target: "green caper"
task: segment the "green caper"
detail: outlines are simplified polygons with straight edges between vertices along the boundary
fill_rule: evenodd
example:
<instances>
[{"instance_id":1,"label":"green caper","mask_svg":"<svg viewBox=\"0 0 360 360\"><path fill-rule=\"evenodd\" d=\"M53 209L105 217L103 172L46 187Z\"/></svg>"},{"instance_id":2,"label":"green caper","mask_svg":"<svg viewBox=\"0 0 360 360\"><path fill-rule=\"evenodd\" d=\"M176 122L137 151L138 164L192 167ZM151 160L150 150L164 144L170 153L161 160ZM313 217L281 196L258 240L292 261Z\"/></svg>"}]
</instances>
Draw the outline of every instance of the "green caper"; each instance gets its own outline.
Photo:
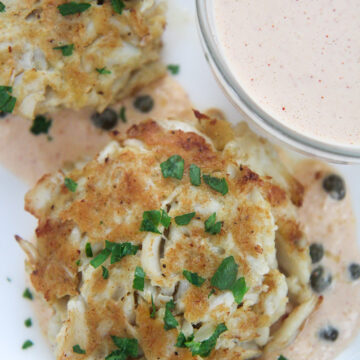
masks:
<instances>
[{"instance_id":1,"label":"green caper","mask_svg":"<svg viewBox=\"0 0 360 360\"><path fill-rule=\"evenodd\" d=\"M152 97L148 95L139 95L134 101L133 106L138 110L144 113L148 113L149 112L153 109L154 105L154 101Z\"/></svg>"},{"instance_id":2,"label":"green caper","mask_svg":"<svg viewBox=\"0 0 360 360\"><path fill-rule=\"evenodd\" d=\"M91 117L92 122L95 126L104 130L110 130L114 128L117 125L118 119L117 113L112 109L111 108L107 108L101 113L95 112Z\"/></svg>"},{"instance_id":3,"label":"green caper","mask_svg":"<svg viewBox=\"0 0 360 360\"><path fill-rule=\"evenodd\" d=\"M319 333L319 337L327 341L334 342L336 341L339 335L339 331L335 328L332 326L328 326L328 327L321 329Z\"/></svg>"},{"instance_id":4,"label":"green caper","mask_svg":"<svg viewBox=\"0 0 360 360\"><path fill-rule=\"evenodd\" d=\"M319 266L313 270L310 277L310 283L312 288L314 292L320 293L327 289L331 284L332 280L332 278L331 274L325 272L325 270L323 266Z\"/></svg>"},{"instance_id":5,"label":"green caper","mask_svg":"<svg viewBox=\"0 0 360 360\"><path fill-rule=\"evenodd\" d=\"M314 244L311 244L309 249L310 253L310 256L313 264L321 261L324 255L324 249L322 244L316 243L312 243Z\"/></svg>"},{"instance_id":6,"label":"green caper","mask_svg":"<svg viewBox=\"0 0 360 360\"><path fill-rule=\"evenodd\" d=\"M331 174L324 178L323 183L322 185L324 190L329 194L329 196L335 200L341 200L345 198L346 192L345 183L344 181L339 175L335 174Z\"/></svg>"},{"instance_id":7,"label":"green caper","mask_svg":"<svg viewBox=\"0 0 360 360\"><path fill-rule=\"evenodd\" d=\"M348 269L349 269L350 276L352 280L356 280L360 279L360 264L355 263L351 263L353 264L350 264Z\"/></svg>"}]
</instances>

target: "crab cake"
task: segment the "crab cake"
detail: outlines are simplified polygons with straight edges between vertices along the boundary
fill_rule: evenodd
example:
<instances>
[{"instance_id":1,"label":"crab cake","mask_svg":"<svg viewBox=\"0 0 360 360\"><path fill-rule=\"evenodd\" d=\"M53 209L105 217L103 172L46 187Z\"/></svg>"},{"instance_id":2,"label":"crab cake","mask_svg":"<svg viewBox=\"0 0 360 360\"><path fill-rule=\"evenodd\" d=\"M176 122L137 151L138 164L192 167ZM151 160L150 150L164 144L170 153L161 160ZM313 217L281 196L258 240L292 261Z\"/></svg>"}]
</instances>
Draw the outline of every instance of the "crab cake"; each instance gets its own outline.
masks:
<instances>
[{"instance_id":1,"label":"crab cake","mask_svg":"<svg viewBox=\"0 0 360 360\"><path fill-rule=\"evenodd\" d=\"M216 359L248 359L279 350L293 339L299 328L315 307L317 299L309 289L310 260L307 243L297 221L297 208L301 203L303 189L280 162L275 152L267 142L254 135L243 125L234 130L225 122L197 114L201 120L198 128L179 121L149 121L130 127L125 137L115 132L114 140L90 162L76 165L73 170L44 176L26 198L26 207L39 221L34 244L17 237L28 256L27 267L32 284L39 297L53 310L48 333L58 360L83 358L96 360L138 358L150 360L211 358ZM225 140L220 142L207 136L215 125Z\"/></svg>"},{"instance_id":2,"label":"crab cake","mask_svg":"<svg viewBox=\"0 0 360 360\"><path fill-rule=\"evenodd\" d=\"M16 98L14 113L27 118L33 118L35 114L50 112L60 108L79 109L88 106L101 111L108 105L128 95L164 74L164 68L159 61L159 54L161 47L161 38L165 25L165 4L163 0L100 1L34 0L2 0L6 8L0 14L0 86L10 86L12 98ZM9 112L7 107L0 109Z\"/></svg>"}]
</instances>

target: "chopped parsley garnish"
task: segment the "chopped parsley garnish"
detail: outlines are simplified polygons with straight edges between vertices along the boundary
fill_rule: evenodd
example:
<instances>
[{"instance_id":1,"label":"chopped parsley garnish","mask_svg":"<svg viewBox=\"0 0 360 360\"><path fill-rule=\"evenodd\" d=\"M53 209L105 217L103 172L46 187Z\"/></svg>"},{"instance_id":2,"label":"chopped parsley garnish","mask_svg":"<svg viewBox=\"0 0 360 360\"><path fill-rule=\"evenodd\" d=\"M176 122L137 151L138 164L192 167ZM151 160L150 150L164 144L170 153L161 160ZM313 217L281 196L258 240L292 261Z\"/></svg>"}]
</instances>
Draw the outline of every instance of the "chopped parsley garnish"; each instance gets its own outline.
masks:
<instances>
[{"instance_id":1,"label":"chopped parsley garnish","mask_svg":"<svg viewBox=\"0 0 360 360\"><path fill-rule=\"evenodd\" d=\"M207 339L201 342L197 342L193 340L185 342L185 346L191 350L193 356L197 356L198 355L202 357L206 357L210 355L211 351L215 348L217 340L222 333L228 330L224 323L222 323L217 326L213 334Z\"/></svg>"},{"instance_id":2,"label":"chopped parsley garnish","mask_svg":"<svg viewBox=\"0 0 360 360\"><path fill-rule=\"evenodd\" d=\"M225 258L220 265L211 279L211 285L221 290L228 290L232 287L235 282L238 271L238 265L236 264L233 256L228 256L230 257Z\"/></svg>"},{"instance_id":3,"label":"chopped parsley garnish","mask_svg":"<svg viewBox=\"0 0 360 360\"><path fill-rule=\"evenodd\" d=\"M111 3L113 8L116 13L121 14L122 14L123 10L125 9L125 5L123 1L121 0L111 0Z\"/></svg>"},{"instance_id":4,"label":"chopped parsley garnish","mask_svg":"<svg viewBox=\"0 0 360 360\"><path fill-rule=\"evenodd\" d=\"M24 321L24 325L29 328L30 327L32 326L32 320L33 319L29 318Z\"/></svg>"},{"instance_id":5,"label":"chopped parsley garnish","mask_svg":"<svg viewBox=\"0 0 360 360\"><path fill-rule=\"evenodd\" d=\"M106 279L104 280L108 279L109 275L109 270L104 266L102 266L102 275L103 279Z\"/></svg>"},{"instance_id":6,"label":"chopped parsley garnish","mask_svg":"<svg viewBox=\"0 0 360 360\"><path fill-rule=\"evenodd\" d=\"M237 275L238 271L238 266L235 261L232 255L224 259L211 279L211 285L221 290L231 290L233 294L236 303L240 304L242 301L244 296L248 290L244 276L236 280Z\"/></svg>"},{"instance_id":7,"label":"chopped parsley garnish","mask_svg":"<svg viewBox=\"0 0 360 360\"><path fill-rule=\"evenodd\" d=\"M231 290L234 296L235 301L237 304L241 304L242 301L244 296L248 290L247 285L246 287L246 282L244 277L240 277L233 285L231 288Z\"/></svg>"},{"instance_id":8,"label":"chopped parsley garnish","mask_svg":"<svg viewBox=\"0 0 360 360\"><path fill-rule=\"evenodd\" d=\"M180 332L177 338L177 342L176 342L175 346L181 348L186 348L186 342L191 342L193 340L194 336L192 333L187 339L183 332Z\"/></svg>"},{"instance_id":9,"label":"chopped parsley garnish","mask_svg":"<svg viewBox=\"0 0 360 360\"><path fill-rule=\"evenodd\" d=\"M73 352L79 354L86 354L86 351L85 350L81 348L79 344L77 344L73 346Z\"/></svg>"},{"instance_id":10,"label":"chopped parsley garnish","mask_svg":"<svg viewBox=\"0 0 360 360\"><path fill-rule=\"evenodd\" d=\"M225 178L221 178L213 177L209 175L203 175L203 179L206 184L214 190L222 194L222 195L226 195L228 192L228 185Z\"/></svg>"},{"instance_id":11,"label":"chopped parsley garnish","mask_svg":"<svg viewBox=\"0 0 360 360\"><path fill-rule=\"evenodd\" d=\"M133 288L137 290L142 291L144 290L145 278L146 275L144 271L141 267L137 266L135 270L135 276L133 282Z\"/></svg>"},{"instance_id":12,"label":"chopped parsley garnish","mask_svg":"<svg viewBox=\"0 0 360 360\"><path fill-rule=\"evenodd\" d=\"M127 255L134 255L138 252L139 246L133 245L129 242L119 243L113 243L107 242L107 246L109 249L110 244L113 244L111 250L112 253L110 263L113 264L120 261L121 259Z\"/></svg>"},{"instance_id":13,"label":"chopped parsley garnish","mask_svg":"<svg viewBox=\"0 0 360 360\"><path fill-rule=\"evenodd\" d=\"M0 12L5 12L6 7L0 0Z\"/></svg>"},{"instance_id":14,"label":"chopped parsley garnish","mask_svg":"<svg viewBox=\"0 0 360 360\"><path fill-rule=\"evenodd\" d=\"M125 123L127 122L126 114L126 110L125 106L122 106L119 113L119 116L122 122Z\"/></svg>"},{"instance_id":15,"label":"chopped parsley garnish","mask_svg":"<svg viewBox=\"0 0 360 360\"><path fill-rule=\"evenodd\" d=\"M208 298L210 298L214 293L215 295L215 290L213 289L212 288L209 294L208 293Z\"/></svg>"},{"instance_id":16,"label":"chopped parsley garnish","mask_svg":"<svg viewBox=\"0 0 360 360\"><path fill-rule=\"evenodd\" d=\"M161 210L161 217L160 222L166 229L170 226L171 222L171 218L172 217L168 216L167 212L162 209Z\"/></svg>"},{"instance_id":17,"label":"chopped parsley garnish","mask_svg":"<svg viewBox=\"0 0 360 360\"><path fill-rule=\"evenodd\" d=\"M177 216L175 217L175 221L177 225L188 225L192 219L196 214L195 212L191 212L183 215Z\"/></svg>"},{"instance_id":18,"label":"chopped parsley garnish","mask_svg":"<svg viewBox=\"0 0 360 360\"><path fill-rule=\"evenodd\" d=\"M91 5L90 3L79 3L72 1L71 2L62 4L58 6L58 9L62 16L65 16L74 14L81 13L85 11L92 6Z\"/></svg>"},{"instance_id":19,"label":"chopped parsley garnish","mask_svg":"<svg viewBox=\"0 0 360 360\"><path fill-rule=\"evenodd\" d=\"M34 344L31 340L27 340L23 343L22 348L23 349L27 349L33 346Z\"/></svg>"},{"instance_id":20,"label":"chopped parsley garnish","mask_svg":"<svg viewBox=\"0 0 360 360\"><path fill-rule=\"evenodd\" d=\"M87 242L89 243L86 243L85 248L85 252L87 257L93 257L93 253L91 243Z\"/></svg>"},{"instance_id":21,"label":"chopped parsley garnish","mask_svg":"<svg viewBox=\"0 0 360 360\"><path fill-rule=\"evenodd\" d=\"M196 186L200 186L201 184L201 171L199 167L194 164L191 164L189 170L190 181L192 185Z\"/></svg>"},{"instance_id":22,"label":"chopped parsley garnish","mask_svg":"<svg viewBox=\"0 0 360 360\"><path fill-rule=\"evenodd\" d=\"M79 258L75 263L77 266L80 266L81 262Z\"/></svg>"},{"instance_id":23,"label":"chopped parsley garnish","mask_svg":"<svg viewBox=\"0 0 360 360\"><path fill-rule=\"evenodd\" d=\"M282 355L280 355L277 360L287 360L287 358Z\"/></svg>"},{"instance_id":24,"label":"chopped parsley garnish","mask_svg":"<svg viewBox=\"0 0 360 360\"><path fill-rule=\"evenodd\" d=\"M133 358L137 358L139 353L138 348L138 343L137 339L126 338L122 338L115 336L111 336L112 339L114 343L118 349L113 351L109 355L105 357L105 360L125 360L129 357Z\"/></svg>"},{"instance_id":25,"label":"chopped parsley garnish","mask_svg":"<svg viewBox=\"0 0 360 360\"><path fill-rule=\"evenodd\" d=\"M26 288L23 294L23 298L30 299L28 300L33 300L33 295L29 289L30 288Z\"/></svg>"},{"instance_id":26,"label":"chopped parsley garnish","mask_svg":"<svg viewBox=\"0 0 360 360\"><path fill-rule=\"evenodd\" d=\"M72 192L76 192L77 187L78 185L75 181L70 178L65 178L64 183L67 189L71 191Z\"/></svg>"},{"instance_id":27,"label":"chopped parsley garnish","mask_svg":"<svg viewBox=\"0 0 360 360\"><path fill-rule=\"evenodd\" d=\"M153 299L153 295L151 295L151 305L150 318L154 319L156 316L156 307Z\"/></svg>"},{"instance_id":28,"label":"chopped parsley garnish","mask_svg":"<svg viewBox=\"0 0 360 360\"><path fill-rule=\"evenodd\" d=\"M37 116L36 116L30 129L31 132L35 135L44 134L48 134L48 132L52 124L52 119L48 119L44 116L43 115L39 115Z\"/></svg>"},{"instance_id":29,"label":"chopped parsley garnish","mask_svg":"<svg viewBox=\"0 0 360 360\"><path fill-rule=\"evenodd\" d=\"M96 68L96 71L100 74L105 75L113 73L109 70L105 68L107 67L102 67L104 68Z\"/></svg>"},{"instance_id":30,"label":"chopped parsley garnish","mask_svg":"<svg viewBox=\"0 0 360 360\"><path fill-rule=\"evenodd\" d=\"M90 264L95 268L97 268L105 262L110 255L111 254L111 250L107 248L106 248L102 250L94 259L90 261Z\"/></svg>"},{"instance_id":31,"label":"chopped parsley garnish","mask_svg":"<svg viewBox=\"0 0 360 360\"><path fill-rule=\"evenodd\" d=\"M192 284L198 287L199 287L204 283L206 279L204 278L203 278L196 273L191 272L187 270L183 270L183 274L186 279Z\"/></svg>"},{"instance_id":32,"label":"chopped parsley garnish","mask_svg":"<svg viewBox=\"0 0 360 360\"><path fill-rule=\"evenodd\" d=\"M205 232L207 232L213 235L219 234L221 230L222 226L222 222L216 222L216 212L215 212L204 222Z\"/></svg>"},{"instance_id":33,"label":"chopped parsley garnish","mask_svg":"<svg viewBox=\"0 0 360 360\"><path fill-rule=\"evenodd\" d=\"M172 299L171 301L170 301L166 303L164 319L164 328L165 330L169 330L177 327L179 324L175 317L173 315L171 311L175 309L175 305Z\"/></svg>"},{"instance_id":34,"label":"chopped parsley garnish","mask_svg":"<svg viewBox=\"0 0 360 360\"><path fill-rule=\"evenodd\" d=\"M0 86L0 111L6 113L12 113L16 103L16 98L10 95L12 92L12 87L8 86Z\"/></svg>"},{"instance_id":35,"label":"chopped parsley garnish","mask_svg":"<svg viewBox=\"0 0 360 360\"><path fill-rule=\"evenodd\" d=\"M52 48L55 50L61 50L63 56L67 57L72 55L73 53L74 48L74 44L69 44L67 45L59 46Z\"/></svg>"},{"instance_id":36,"label":"chopped parsley garnish","mask_svg":"<svg viewBox=\"0 0 360 360\"><path fill-rule=\"evenodd\" d=\"M169 64L167 67L168 71L173 75L177 75L178 74L180 70L180 66L175 64Z\"/></svg>"},{"instance_id":37,"label":"chopped parsley garnish","mask_svg":"<svg viewBox=\"0 0 360 360\"><path fill-rule=\"evenodd\" d=\"M164 177L164 178L168 178L171 177L180 180L182 179L184 170L184 160L181 156L177 155L173 155L164 162L160 164L161 170Z\"/></svg>"},{"instance_id":38,"label":"chopped parsley garnish","mask_svg":"<svg viewBox=\"0 0 360 360\"><path fill-rule=\"evenodd\" d=\"M170 227L171 219L163 209L159 210L155 210L145 211L143 214L143 219L140 227L140 231L145 232L151 232L159 234L161 234L162 233L158 230L158 226L161 224L166 228Z\"/></svg>"}]
</instances>

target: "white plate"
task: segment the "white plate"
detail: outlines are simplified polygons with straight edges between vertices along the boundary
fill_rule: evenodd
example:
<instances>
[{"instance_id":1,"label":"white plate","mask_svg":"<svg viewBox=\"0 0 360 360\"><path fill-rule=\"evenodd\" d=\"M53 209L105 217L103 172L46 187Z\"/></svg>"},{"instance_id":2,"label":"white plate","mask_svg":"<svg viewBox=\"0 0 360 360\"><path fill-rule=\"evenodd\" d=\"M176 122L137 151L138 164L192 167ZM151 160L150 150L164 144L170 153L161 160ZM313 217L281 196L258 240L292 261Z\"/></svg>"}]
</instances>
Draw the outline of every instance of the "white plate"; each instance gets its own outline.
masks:
<instances>
[{"instance_id":1,"label":"white plate","mask_svg":"<svg viewBox=\"0 0 360 360\"><path fill-rule=\"evenodd\" d=\"M23 199L27 189L24 184L5 169L0 168L0 217L1 221L0 234L0 360L10 359L15 360L50 360L54 358L40 331L31 307L31 302L21 297L25 287L24 264L24 255L12 237L17 233L26 238L30 238L35 226L35 220L23 210ZM181 64L181 70L177 78L188 92L195 106L201 110L211 107L217 107L223 110L232 122L239 120L239 116L237 112L227 100L214 79L203 55L195 23L195 13L194 0L169 0L168 26L165 36L164 58L166 63ZM346 179L352 195L357 216L360 220L360 188L358 182L360 175L360 166L339 166ZM346 350L338 360L360 359L360 335L351 347ZM21 350L22 343L27 339L31 339L35 345L27 350ZM24 319L32 317L34 325L30 328L24 327ZM11 282L7 282L7 277L11 278Z\"/></svg>"}]
</instances>

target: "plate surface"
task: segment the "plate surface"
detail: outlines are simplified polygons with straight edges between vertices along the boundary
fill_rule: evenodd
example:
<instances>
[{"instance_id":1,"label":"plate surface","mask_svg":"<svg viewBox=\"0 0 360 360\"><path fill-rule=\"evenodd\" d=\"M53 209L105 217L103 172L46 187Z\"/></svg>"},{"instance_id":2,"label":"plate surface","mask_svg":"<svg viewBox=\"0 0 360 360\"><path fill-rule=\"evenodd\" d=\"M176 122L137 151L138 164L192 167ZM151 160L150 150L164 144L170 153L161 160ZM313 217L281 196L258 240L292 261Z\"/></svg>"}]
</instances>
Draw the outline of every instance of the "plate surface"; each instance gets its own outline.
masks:
<instances>
[{"instance_id":1,"label":"plate surface","mask_svg":"<svg viewBox=\"0 0 360 360\"><path fill-rule=\"evenodd\" d=\"M30 301L23 298L22 294L25 288L24 263L24 255L14 240L14 234L18 234L26 238L30 238L36 224L34 219L23 210L24 203L23 199L28 187L9 172L0 167L0 217L1 221L0 230L0 320L0 359L25 360L50 360L54 358L45 339L40 332L38 323L34 317ZM223 110L230 121L235 122L240 120L239 115L223 94L216 82L205 59L201 48L196 26L194 1L189 0L168 0L169 4L168 19L169 24L166 31L164 41L164 63L180 64L181 69L177 79L187 91L196 108L203 110L212 107L217 107ZM360 189L358 181L360 177L360 166L338 166L339 170L343 173L347 181L352 196L357 218L360 219ZM354 360L360 358L360 336L359 335L353 344L337 360ZM35 345L27 350L21 350L22 343L27 339L31 339ZM29 317L33 318L33 324L32 328L26 328L23 321Z\"/></svg>"}]
</instances>

